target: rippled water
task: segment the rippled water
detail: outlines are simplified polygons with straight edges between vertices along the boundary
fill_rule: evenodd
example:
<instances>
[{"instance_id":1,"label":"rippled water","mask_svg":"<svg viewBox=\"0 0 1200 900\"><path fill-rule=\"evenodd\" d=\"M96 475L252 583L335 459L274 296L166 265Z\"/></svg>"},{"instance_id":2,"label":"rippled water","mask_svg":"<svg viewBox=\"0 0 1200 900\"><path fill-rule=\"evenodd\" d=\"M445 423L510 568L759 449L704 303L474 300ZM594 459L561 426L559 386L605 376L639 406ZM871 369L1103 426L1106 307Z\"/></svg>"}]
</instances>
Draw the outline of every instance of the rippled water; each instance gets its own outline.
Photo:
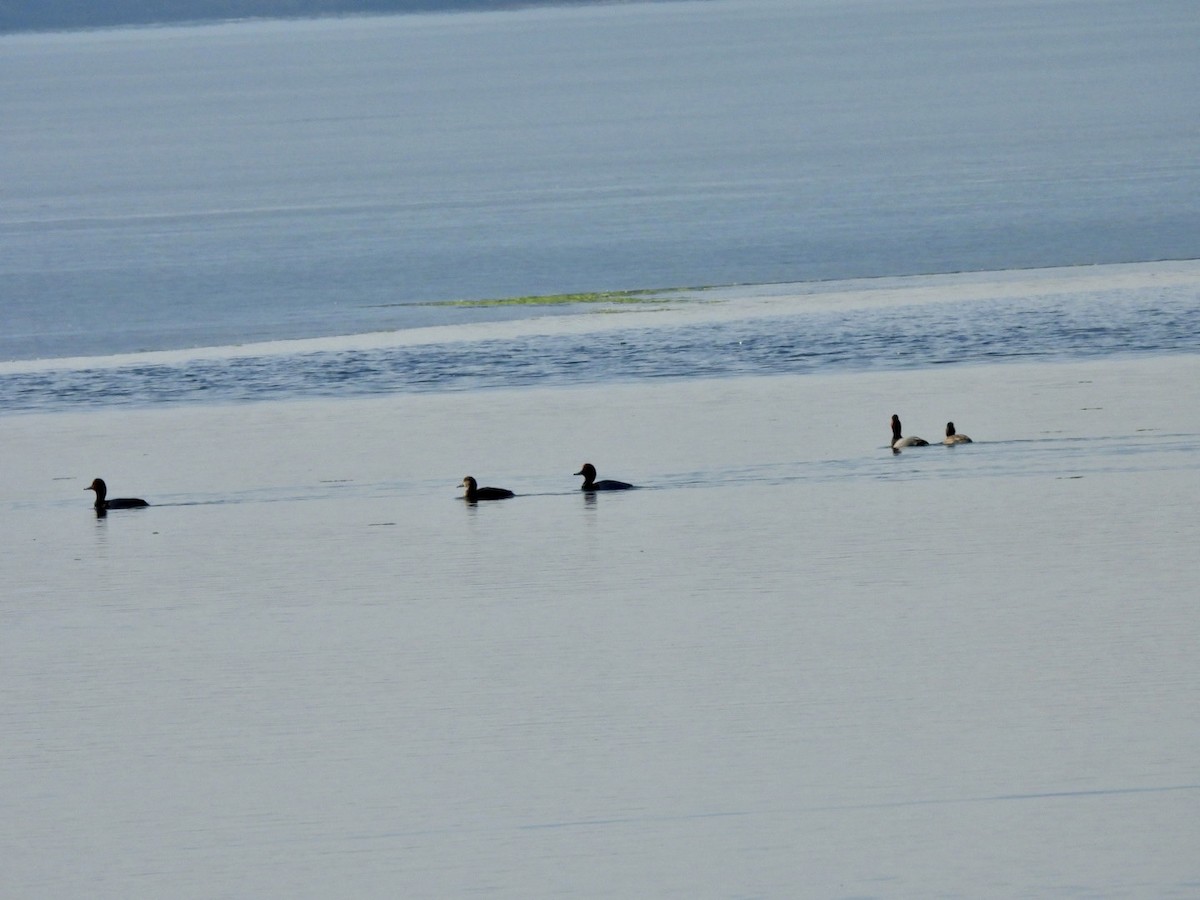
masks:
<instances>
[{"instance_id":1,"label":"rippled water","mask_svg":"<svg viewBox=\"0 0 1200 900\"><path fill-rule=\"evenodd\" d=\"M938 284L936 301L906 302L903 291L892 288L899 301L873 307L845 299L846 287L769 288L717 291L707 300L717 308L707 315L704 292L655 312L603 315L581 312L556 328L535 322L499 338L487 338L487 327L476 328L473 340L439 339L382 346L353 346L314 352L281 344L231 355L227 350L160 363L136 357L22 371L19 363L0 374L0 410L50 410L74 407L349 396L378 393L591 383L616 380L857 371L1003 361L1084 359L1114 355L1200 351L1199 267L1164 263L1161 269L1176 276L1159 285L1156 266L1111 267L1113 287L1097 287L1097 276L1088 270L1058 276L1069 286L1047 293L999 289L996 296L957 301L952 298L971 284L948 279L897 280L910 293ZM824 296L849 308L813 303L815 292ZM889 296L887 287L867 292ZM1141 276L1131 285L1128 270Z\"/></svg>"}]
</instances>

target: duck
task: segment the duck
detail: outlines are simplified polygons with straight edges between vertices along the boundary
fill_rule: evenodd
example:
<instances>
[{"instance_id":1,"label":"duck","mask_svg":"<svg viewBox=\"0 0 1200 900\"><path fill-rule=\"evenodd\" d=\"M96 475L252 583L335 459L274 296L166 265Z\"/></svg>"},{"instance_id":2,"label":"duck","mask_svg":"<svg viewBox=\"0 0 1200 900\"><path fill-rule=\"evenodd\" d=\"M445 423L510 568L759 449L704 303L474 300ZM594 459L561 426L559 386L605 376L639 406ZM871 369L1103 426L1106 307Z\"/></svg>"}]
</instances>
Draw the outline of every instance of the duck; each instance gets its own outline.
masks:
<instances>
[{"instance_id":1,"label":"duck","mask_svg":"<svg viewBox=\"0 0 1200 900\"><path fill-rule=\"evenodd\" d=\"M95 478L85 490L95 491L95 499L94 508L99 512L116 509L142 508L149 506L148 502L139 498L119 498L107 499L107 487L105 481L100 478Z\"/></svg>"},{"instance_id":2,"label":"duck","mask_svg":"<svg viewBox=\"0 0 1200 900\"><path fill-rule=\"evenodd\" d=\"M625 482L614 480L606 480L596 481L596 468L590 463L585 463L575 475L581 475L585 479L580 489L586 492L599 491L612 491L633 489L634 485Z\"/></svg>"},{"instance_id":3,"label":"duck","mask_svg":"<svg viewBox=\"0 0 1200 900\"><path fill-rule=\"evenodd\" d=\"M942 444L951 445L963 443L973 443L972 439L968 436L964 434L957 433L954 423L951 421L946 424L945 438Z\"/></svg>"},{"instance_id":4,"label":"duck","mask_svg":"<svg viewBox=\"0 0 1200 900\"><path fill-rule=\"evenodd\" d=\"M905 447L927 446L929 442L919 437L912 436L908 437L902 437L901 422L897 414L893 414L891 418L892 436L892 441L891 446L894 452L899 452L900 448Z\"/></svg>"},{"instance_id":5,"label":"duck","mask_svg":"<svg viewBox=\"0 0 1200 900\"><path fill-rule=\"evenodd\" d=\"M460 486L465 488L464 500L471 503L482 500L497 500L511 498L515 496L513 492L507 489L492 487L479 487L475 478L467 475L462 481Z\"/></svg>"}]
</instances>

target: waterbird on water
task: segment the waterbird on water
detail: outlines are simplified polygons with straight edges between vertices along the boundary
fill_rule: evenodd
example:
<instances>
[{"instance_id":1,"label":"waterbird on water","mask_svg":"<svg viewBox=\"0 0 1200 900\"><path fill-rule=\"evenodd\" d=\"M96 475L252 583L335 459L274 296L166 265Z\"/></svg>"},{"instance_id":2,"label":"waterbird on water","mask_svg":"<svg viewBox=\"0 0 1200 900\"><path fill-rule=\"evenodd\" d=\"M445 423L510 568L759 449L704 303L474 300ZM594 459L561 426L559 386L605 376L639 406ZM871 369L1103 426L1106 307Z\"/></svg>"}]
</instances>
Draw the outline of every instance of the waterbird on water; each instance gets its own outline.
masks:
<instances>
[{"instance_id":1,"label":"waterbird on water","mask_svg":"<svg viewBox=\"0 0 1200 900\"><path fill-rule=\"evenodd\" d=\"M957 433L954 423L951 421L946 424L945 438L942 444L951 445L962 443L969 443L973 442L971 438L964 434Z\"/></svg>"},{"instance_id":2,"label":"waterbird on water","mask_svg":"<svg viewBox=\"0 0 1200 900\"><path fill-rule=\"evenodd\" d=\"M586 492L597 491L612 491L633 489L633 485L625 482L614 480L606 480L596 481L596 468L590 463L585 463L575 475L582 475L585 479L580 489Z\"/></svg>"},{"instance_id":3,"label":"waterbird on water","mask_svg":"<svg viewBox=\"0 0 1200 900\"><path fill-rule=\"evenodd\" d=\"M928 446L928 441L918 437L902 437L901 422L897 414L893 414L891 418L892 438L891 446L894 453L898 453L901 447Z\"/></svg>"},{"instance_id":4,"label":"waterbird on water","mask_svg":"<svg viewBox=\"0 0 1200 900\"><path fill-rule=\"evenodd\" d=\"M150 506L145 500L138 498L119 498L107 499L107 486L103 479L97 478L84 490L90 490L96 492L94 507L96 511L102 513L108 510L119 509L140 508Z\"/></svg>"},{"instance_id":5,"label":"waterbird on water","mask_svg":"<svg viewBox=\"0 0 1200 900\"><path fill-rule=\"evenodd\" d=\"M465 476L460 486L465 488L463 499L472 503L482 500L495 500L511 498L515 496L513 492L507 489L492 487L478 487L476 479L471 476Z\"/></svg>"}]
</instances>

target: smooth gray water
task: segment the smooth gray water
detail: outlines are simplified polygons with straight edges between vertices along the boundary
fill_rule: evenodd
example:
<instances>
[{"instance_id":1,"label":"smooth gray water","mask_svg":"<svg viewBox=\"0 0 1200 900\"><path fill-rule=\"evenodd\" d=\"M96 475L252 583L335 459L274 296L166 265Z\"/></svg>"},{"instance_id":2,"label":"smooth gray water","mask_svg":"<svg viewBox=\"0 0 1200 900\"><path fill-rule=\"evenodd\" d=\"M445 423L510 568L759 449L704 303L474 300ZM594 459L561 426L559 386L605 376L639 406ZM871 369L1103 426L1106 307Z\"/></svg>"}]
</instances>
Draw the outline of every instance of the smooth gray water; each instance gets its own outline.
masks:
<instances>
[{"instance_id":1,"label":"smooth gray water","mask_svg":"<svg viewBox=\"0 0 1200 900\"><path fill-rule=\"evenodd\" d=\"M9 491L0 503L3 675L0 832L6 892L15 897L646 897L1192 897L1200 880L1196 853L1200 725L1195 604L1197 356L854 374L715 379L223 406L200 405L8 417ZM976 444L889 453L885 434L894 403L913 432L928 433L951 413ZM97 473L156 505L96 520L82 487ZM570 474L586 459L640 490L588 499ZM470 508L454 497L465 473L518 491L516 499Z\"/></svg>"},{"instance_id":2,"label":"smooth gray water","mask_svg":"<svg viewBox=\"0 0 1200 900\"><path fill-rule=\"evenodd\" d=\"M457 321L460 316L413 302L623 288L661 288L1200 257L1200 176L1195 153L1200 107L1200 23L1191 0L1080 2L910 3L753 0L118 31L0 38L0 94L5 192L0 209L0 359L89 355L372 331ZM475 321L525 315L524 309L472 312Z\"/></svg>"}]
</instances>

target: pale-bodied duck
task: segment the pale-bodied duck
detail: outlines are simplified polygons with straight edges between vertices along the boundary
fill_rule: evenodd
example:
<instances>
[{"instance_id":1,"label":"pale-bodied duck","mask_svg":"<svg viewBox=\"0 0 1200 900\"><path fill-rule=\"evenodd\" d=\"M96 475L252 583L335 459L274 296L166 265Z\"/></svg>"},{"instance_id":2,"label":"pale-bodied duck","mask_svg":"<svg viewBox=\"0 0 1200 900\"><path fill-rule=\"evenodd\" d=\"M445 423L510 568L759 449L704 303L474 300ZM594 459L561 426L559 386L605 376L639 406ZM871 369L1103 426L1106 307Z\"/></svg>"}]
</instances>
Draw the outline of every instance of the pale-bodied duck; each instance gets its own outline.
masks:
<instances>
[{"instance_id":1,"label":"pale-bodied duck","mask_svg":"<svg viewBox=\"0 0 1200 900\"><path fill-rule=\"evenodd\" d=\"M953 445L963 443L970 443L974 441L967 435L958 433L953 422L948 422L946 426L945 437L943 444L948 445Z\"/></svg>"},{"instance_id":2,"label":"pale-bodied duck","mask_svg":"<svg viewBox=\"0 0 1200 900\"><path fill-rule=\"evenodd\" d=\"M912 436L908 437L902 437L902 431L901 422L897 414L893 414L891 418L892 438L891 446L894 452L899 452L900 448L906 447L927 446L929 442L919 437Z\"/></svg>"}]
</instances>

